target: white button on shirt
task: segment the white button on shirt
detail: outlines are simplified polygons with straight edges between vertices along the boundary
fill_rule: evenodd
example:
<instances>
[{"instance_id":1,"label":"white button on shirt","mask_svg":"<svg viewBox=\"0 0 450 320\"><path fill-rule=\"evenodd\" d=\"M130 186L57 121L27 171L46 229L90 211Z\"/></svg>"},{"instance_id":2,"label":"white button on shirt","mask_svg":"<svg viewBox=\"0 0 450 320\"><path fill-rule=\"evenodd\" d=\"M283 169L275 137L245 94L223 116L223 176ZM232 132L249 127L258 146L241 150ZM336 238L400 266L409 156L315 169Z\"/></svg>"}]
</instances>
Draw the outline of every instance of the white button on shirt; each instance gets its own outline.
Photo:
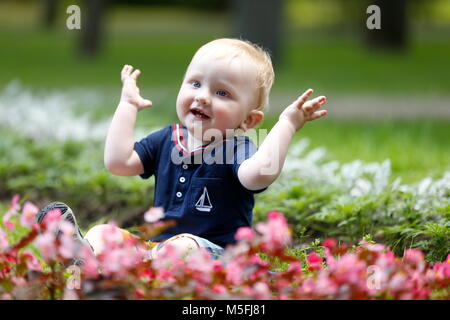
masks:
<instances>
[{"instance_id":1,"label":"white button on shirt","mask_svg":"<svg viewBox=\"0 0 450 320\"><path fill-rule=\"evenodd\" d=\"M179 180L182 184L183 183L186 181L185 177L180 177Z\"/></svg>"},{"instance_id":2,"label":"white button on shirt","mask_svg":"<svg viewBox=\"0 0 450 320\"><path fill-rule=\"evenodd\" d=\"M187 168L188 170L188 165L187 164L183 164L182 168L186 170Z\"/></svg>"},{"instance_id":3,"label":"white button on shirt","mask_svg":"<svg viewBox=\"0 0 450 320\"><path fill-rule=\"evenodd\" d=\"M177 192L176 195L178 198L182 197L182 193L181 192Z\"/></svg>"}]
</instances>

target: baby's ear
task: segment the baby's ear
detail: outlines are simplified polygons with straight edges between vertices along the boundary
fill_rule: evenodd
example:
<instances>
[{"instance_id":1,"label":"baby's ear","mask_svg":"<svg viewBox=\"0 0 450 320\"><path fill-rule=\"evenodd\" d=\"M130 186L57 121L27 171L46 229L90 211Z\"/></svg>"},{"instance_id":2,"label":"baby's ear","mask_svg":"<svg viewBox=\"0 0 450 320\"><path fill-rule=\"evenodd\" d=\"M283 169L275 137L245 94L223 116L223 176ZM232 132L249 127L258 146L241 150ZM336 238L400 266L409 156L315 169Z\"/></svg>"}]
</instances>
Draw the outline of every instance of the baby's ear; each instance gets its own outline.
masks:
<instances>
[{"instance_id":1,"label":"baby's ear","mask_svg":"<svg viewBox=\"0 0 450 320\"><path fill-rule=\"evenodd\" d=\"M249 129L253 128L257 125L262 121L264 117L264 113L262 111L258 110L254 110L250 111L246 118L241 124L239 128L240 128L245 131L247 131Z\"/></svg>"}]
</instances>

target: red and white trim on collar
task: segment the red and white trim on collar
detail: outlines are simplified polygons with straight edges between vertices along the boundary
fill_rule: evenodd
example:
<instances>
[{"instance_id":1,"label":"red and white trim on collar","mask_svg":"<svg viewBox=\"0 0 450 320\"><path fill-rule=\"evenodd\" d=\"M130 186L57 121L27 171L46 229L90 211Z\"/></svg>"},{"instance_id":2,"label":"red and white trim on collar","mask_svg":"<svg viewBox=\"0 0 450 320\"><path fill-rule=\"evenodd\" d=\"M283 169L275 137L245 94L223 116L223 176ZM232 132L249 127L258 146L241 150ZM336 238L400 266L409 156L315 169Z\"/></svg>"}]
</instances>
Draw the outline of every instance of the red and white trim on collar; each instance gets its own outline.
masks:
<instances>
[{"instance_id":1,"label":"red and white trim on collar","mask_svg":"<svg viewBox=\"0 0 450 320\"><path fill-rule=\"evenodd\" d=\"M187 133L188 135L187 130L183 128L181 124L173 124L172 127L173 140L175 145L178 149L178 150L183 152L184 155L191 155L199 153L203 151L210 144L206 144L196 148L191 152L189 152L187 145L187 137L188 139Z\"/></svg>"}]
</instances>

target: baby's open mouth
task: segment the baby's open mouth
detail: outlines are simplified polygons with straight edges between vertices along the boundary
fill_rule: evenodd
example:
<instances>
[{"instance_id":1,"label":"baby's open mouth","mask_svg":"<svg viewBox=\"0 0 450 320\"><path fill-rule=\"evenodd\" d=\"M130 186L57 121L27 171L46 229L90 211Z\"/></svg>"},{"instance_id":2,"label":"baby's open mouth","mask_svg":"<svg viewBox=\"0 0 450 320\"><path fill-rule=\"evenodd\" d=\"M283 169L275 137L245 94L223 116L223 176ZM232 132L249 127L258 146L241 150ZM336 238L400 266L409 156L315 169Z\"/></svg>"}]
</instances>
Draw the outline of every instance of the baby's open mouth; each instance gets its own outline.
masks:
<instances>
[{"instance_id":1,"label":"baby's open mouth","mask_svg":"<svg viewBox=\"0 0 450 320\"><path fill-rule=\"evenodd\" d=\"M192 109L191 112L194 116L202 119L209 119L210 117L198 110Z\"/></svg>"}]
</instances>

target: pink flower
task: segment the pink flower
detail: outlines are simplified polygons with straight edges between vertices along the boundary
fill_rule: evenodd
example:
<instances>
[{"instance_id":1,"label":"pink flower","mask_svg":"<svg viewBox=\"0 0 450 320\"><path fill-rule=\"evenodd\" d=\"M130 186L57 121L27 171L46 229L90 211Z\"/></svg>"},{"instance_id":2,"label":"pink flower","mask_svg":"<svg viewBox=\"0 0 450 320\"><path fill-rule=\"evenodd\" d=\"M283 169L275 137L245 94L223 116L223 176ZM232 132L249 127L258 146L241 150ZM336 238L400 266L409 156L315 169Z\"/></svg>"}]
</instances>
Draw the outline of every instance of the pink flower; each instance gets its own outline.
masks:
<instances>
[{"instance_id":1,"label":"pink flower","mask_svg":"<svg viewBox=\"0 0 450 320\"><path fill-rule=\"evenodd\" d=\"M359 246L368 250L375 252L379 252L379 253L383 252L387 250L387 248L385 245L376 243L371 243L364 240L362 240L359 242Z\"/></svg>"},{"instance_id":2,"label":"pink flower","mask_svg":"<svg viewBox=\"0 0 450 320\"><path fill-rule=\"evenodd\" d=\"M287 244L291 242L291 232L288 225L285 217L281 213L274 211L268 212L268 221L264 223L262 221L256 225L256 230L262 234L263 245L267 250L271 251L276 250L280 250L284 249Z\"/></svg>"},{"instance_id":3,"label":"pink flower","mask_svg":"<svg viewBox=\"0 0 450 320\"><path fill-rule=\"evenodd\" d=\"M255 233L253 229L249 227L240 227L236 233L235 235L235 239L238 241L242 241L251 242L255 239Z\"/></svg>"},{"instance_id":4,"label":"pink flower","mask_svg":"<svg viewBox=\"0 0 450 320\"><path fill-rule=\"evenodd\" d=\"M15 228L15 224L12 222L6 219L5 218L3 222L4 224L7 228L9 231L13 231Z\"/></svg>"},{"instance_id":5,"label":"pink flower","mask_svg":"<svg viewBox=\"0 0 450 320\"><path fill-rule=\"evenodd\" d=\"M56 257L57 252L57 248L55 244L55 237L54 233L46 231L45 233L38 235L36 239L35 240L35 246L39 249L42 256L45 260L49 261L55 259Z\"/></svg>"},{"instance_id":6,"label":"pink flower","mask_svg":"<svg viewBox=\"0 0 450 320\"><path fill-rule=\"evenodd\" d=\"M398 272L390 279L390 280L388 284L389 289L395 292L398 291L404 290L406 287L410 285L411 284L406 281L408 279L407 278L405 274Z\"/></svg>"},{"instance_id":7,"label":"pink flower","mask_svg":"<svg viewBox=\"0 0 450 320\"><path fill-rule=\"evenodd\" d=\"M318 295L325 297L331 297L337 293L338 289L338 285L334 282L332 277L330 277L328 273L320 273L315 284L315 290Z\"/></svg>"},{"instance_id":8,"label":"pink flower","mask_svg":"<svg viewBox=\"0 0 450 320\"><path fill-rule=\"evenodd\" d=\"M156 277L157 281L166 282L173 282L174 280L174 279L170 270L162 268L160 269L158 269L157 272Z\"/></svg>"},{"instance_id":9,"label":"pink flower","mask_svg":"<svg viewBox=\"0 0 450 320\"><path fill-rule=\"evenodd\" d=\"M226 277L226 281L232 284L237 285L241 285L244 280L243 279L244 275L244 271L243 267L239 261L235 260L227 264L226 271L227 269Z\"/></svg>"},{"instance_id":10,"label":"pink flower","mask_svg":"<svg viewBox=\"0 0 450 320\"><path fill-rule=\"evenodd\" d=\"M227 289L223 284L218 284L218 283L213 285L212 290L213 292L220 295L221 294L222 294L226 293Z\"/></svg>"},{"instance_id":11,"label":"pink flower","mask_svg":"<svg viewBox=\"0 0 450 320\"><path fill-rule=\"evenodd\" d=\"M301 293L307 295L313 293L315 289L315 283L313 278L308 278L301 284L300 291Z\"/></svg>"},{"instance_id":12,"label":"pink flower","mask_svg":"<svg viewBox=\"0 0 450 320\"><path fill-rule=\"evenodd\" d=\"M109 222L102 231L102 237L105 244L105 248L109 247L110 248L116 247L124 241L124 233L118 228L116 223L114 222Z\"/></svg>"},{"instance_id":13,"label":"pink flower","mask_svg":"<svg viewBox=\"0 0 450 320\"><path fill-rule=\"evenodd\" d=\"M219 272L223 271L225 267L224 266L223 262L220 260L213 260L212 264L213 266L213 271L215 272Z\"/></svg>"},{"instance_id":14,"label":"pink flower","mask_svg":"<svg viewBox=\"0 0 450 320\"><path fill-rule=\"evenodd\" d=\"M322 259L317 253L313 252L307 256L307 259L306 259L309 265L309 271L318 270L322 268L321 263L322 263Z\"/></svg>"},{"instance_id":15,"label":"pink flower","mask_svg":"<svg viewBox=\"0 0 450 320\"><path fill-rule=\"evenodd\" d=\"M253 285L253 295L256 299L267 300L271 298L272 297L272 293L267 283L263 282L258 282Z\"/></svg>"},{"instance_id":16,"label":"pink flower","mask_svg":"<svg viewBox=\"0 0 450 320\"><path fill-rule=\"evenodd\" d=\"M22 253L22 257L25 259L27 267L30 270L40 272L42 271L42 267L38 259L29 251L25 251Z\"/></svg>"},{"instance_id":17,"label":"pink flower","mask_svg":"<svg viewBox=\"0 0 450 320\"><path fill-rule=\"evenodd\" d=\"M323 241L323 246L331 250L332 250L337 247L337 241L333 238L328 238Z\"/></svg>"},{"instance_id":18,"label":"pink flower","mask_svg":"<svg viewBox=\"0 0 450 320\"><path fill-rule=\"evenodd\" d=\"M137 288L134 290L134 294L136 298L137 299L143 299L145 296L145 291L141 288Z\"/></svg>"},{"instance_id":19,"label":"pink flower","mask_svg":"<svg viewBox=\"0 0 450 320\"><path fill-rule=\"evenodd\" d=\"M26 278L13 276L11 279L14 284L18 287L25 286L27 283L25 279Z\"/></svg>"},{"instance_id":20,"label":"pink flower","mask_svg":"<svg viewBox=\"0 0 450 320\"><path fill-rule=\"evenodd\" d=\"M366 275L367 267L366 263L358 259L357 255L353 253L347 253L337 260L334 268L329 270L340 284L344 283L357 285L361 285L366 287L366 281L364 277Z\"/></svg>"},{"instance_id":21,"label":"pink flower","mask_svg":"<svg viewBox=\"0 0 450 320\"><path fill-rule=\"evenodd\" d=\"M152 223L164 218L164 211L162 207L153 207L144 213L144 220L148 223Z\"/></svg>"},{"instance_id":22,"label":"pink flower","mask_svg":"<svg viewBox=\"0 0 450 320\"><path fill-rule=\"evenodd\" d=\"M31 228L35 222L36 220L36 214L38 213L39 209L34 205L31 202L27 201L24 205L21 216L20 217L20 223L22 226Z\"/></svg>"},{"instance_id":23,"label":"pink flower","mask_svg":"<svg viewBox=\"0 0 450 320\"><path fill-rule=\"evenodd\" d=\"M184 254L181 250L177 250L175 246L174 245L170 243L166 243L158 252L156 256L152 261L153 262L153 266L157 269L167 269L174 265L177 260L181 259Z\"/></svg>"},{"instance_id":24,"label":"pink flower","mask_svg":"<svg viewBox=\"0 0 450 320\"><path fill-rule=\"evenodd\" d=\"M376 260L376 262L374 263L382 268L388 269L386 268L391 268L395 265L396 261L396 258L393 252L391 251L387 251L389 252L379 254Z\"/></svg>"},{"instance_id":25,"label":"pink flower","mask_svg":"<svg viewBox=\"0 0 450 320\"><path fill-rule=\"evenodd\" d=\"M331 252L329 248L325 247L324 251L325 259L327 266L332 269L335 267L336 263L336 259Z\"/></svg>"},{"instance_id":26,"label":"pink flower","mask_svg":"<svg viewBox=\"0 0 450 320\"><path fill-rule=\"evenodd\" d=\"M136 246L135 239L132 237L124 237L124 233L113 224L111 224L104 229L102 236L105 242L105 248L99 256L99 260L101 264L100 268L101 268L103 274L108 275L115 274L123 276L127 274L128 270L132 269L138 265L139 263L143 261L147 253L144 249L143 251L140 246Z\"/></svg>"},{"instance_id":27,"label":"pink flower","mask_svg":"<svg viewBox=\"0 0 450 320\"><path fill-rule=\"evenodd\" d=\"M296 262L291 263L286 272L288 273L301 274L302 274L302 266L300 262L298 261L294 261Z\"/></svg>"},{"instance_id":28,"label":"pink flower","mask_svg":"<svg viewBox=\"0 0 450 320\"><path fill-rule=\"evenodd\" d=\"M79 300L79 297L76 291L71 289L65 288L62 298L62 300Z\"/></svg>"},{"instance_id":29,"label":"pink flower","mask_svg":"<svg viewBox=\"0 0 450 320\"><path fill-rule=\"evenodd\" d=\"M405 249L403 260L404 262L409 263L413 265L417 265L421 264L424 260L424 255L422 252L422 251L415 249L407 249L406 251Z\"/></svg>"},{"instance_id":30,"label":"pink flower","mask_svg":"<svg viewBox=\"0 0 450 320\"><path fill-rule=\"evenodd\" d=\"M446 279L449 283L450 281L450 258L449 260L450 254L447 258L447 261L443 262L436 262L433 267L432 269L432 273L433 277L434 278L438 281L442 281Z\"/></svg>"},{"instance_id":31,"label":"pink flower","mask_svg":"<svg viewBox=\"0 0 450 320\"><path fill-rule=\"evenodd\" d=\"M0 249L7 249L9 247L9 243L6 235L2 229L0 229Z\"/></svg>"},{"instance_id":32,"label":"pink flower","mask_svg":"<svg viewBox=\"0 0 450 320\"><path fill-rule=\"evenodd\" d=\"M60 209L55 209L48 211L43 221L43 223L45 226L47 231L56 233L59 227L60 217L61 217L61 213Z\"/></svg>"},{"instance_id":33,"label":"pink flower","mask_svg":"<svg viewBox=\"0 0 450 320\"><path fill-rule=\"evenodd\" d=\"M67 221L60 221L59 225L59 229L61 232L60 240L60 244L58 250L59 254L63 257L67 259L70 259L74 257L76 248L77 247L77 243L75 243L73 236L75 229L74 230L74 225Z\"/></svg>"},{"instance_id":34,"label":"pink flower","mask_svg":"<svg viewBox=\"0 0 450 320\"><path fill-rule=\"evenodd\" d=\"M9 209L3 217L3 223L9 231L13 231L15 229L15 225L14 223L10 221L11 217L17 214L17 210L18 211L20 206L19 204L20 196L16 194L16 195L13 196L11 204Z\"/></svg>"},{"instance_id":35,"label":"pink flower","mask_svg":"<svg viewBox=\"0 0 450 320\"><path fill-rule=\"evenodd\" d=\"M2 293L4 294L0 294L0 300L13 300L13 298L11 294L7 293Z\"/></svg>"},{"instance_id":36,"label":"pink flower","mask_svg":"<svg viewBox=\"0 0 450 320\"><path fill-rule=\"evenodd\" d=\"M198 250L193 250L195 251L190 252L187 258L187 264L189 267L189 269L200 273L204 275L210 275L213 271L214 266L213 264L213 260L207 250L203 248L199 248Z\"/></svg>"},{"instance_id":37,"label":"pink flower","mask_svg":"<svg viewBox=\"0 0 450 320\"><path fill-rule=\"evenodd\" d=\"M83 259L84 263L82 267L84 273L88 276L92 278L94 278L98 277L99 273L98 274L99 268L99 263L96 257L92 251L88 246L82 246L79 253L79 258Z\"/></svg>"},{"instance_id":38,"label":"pink flower","mask_svg":"<svg viewBox=\"0 0 450 320\"><path fill-rule=\"evenodd\" d=\"M11 204L11 209L17 211L19 207L19 205L20 195L17 194L13 196Z\"/></svg>"}]
</instances>

